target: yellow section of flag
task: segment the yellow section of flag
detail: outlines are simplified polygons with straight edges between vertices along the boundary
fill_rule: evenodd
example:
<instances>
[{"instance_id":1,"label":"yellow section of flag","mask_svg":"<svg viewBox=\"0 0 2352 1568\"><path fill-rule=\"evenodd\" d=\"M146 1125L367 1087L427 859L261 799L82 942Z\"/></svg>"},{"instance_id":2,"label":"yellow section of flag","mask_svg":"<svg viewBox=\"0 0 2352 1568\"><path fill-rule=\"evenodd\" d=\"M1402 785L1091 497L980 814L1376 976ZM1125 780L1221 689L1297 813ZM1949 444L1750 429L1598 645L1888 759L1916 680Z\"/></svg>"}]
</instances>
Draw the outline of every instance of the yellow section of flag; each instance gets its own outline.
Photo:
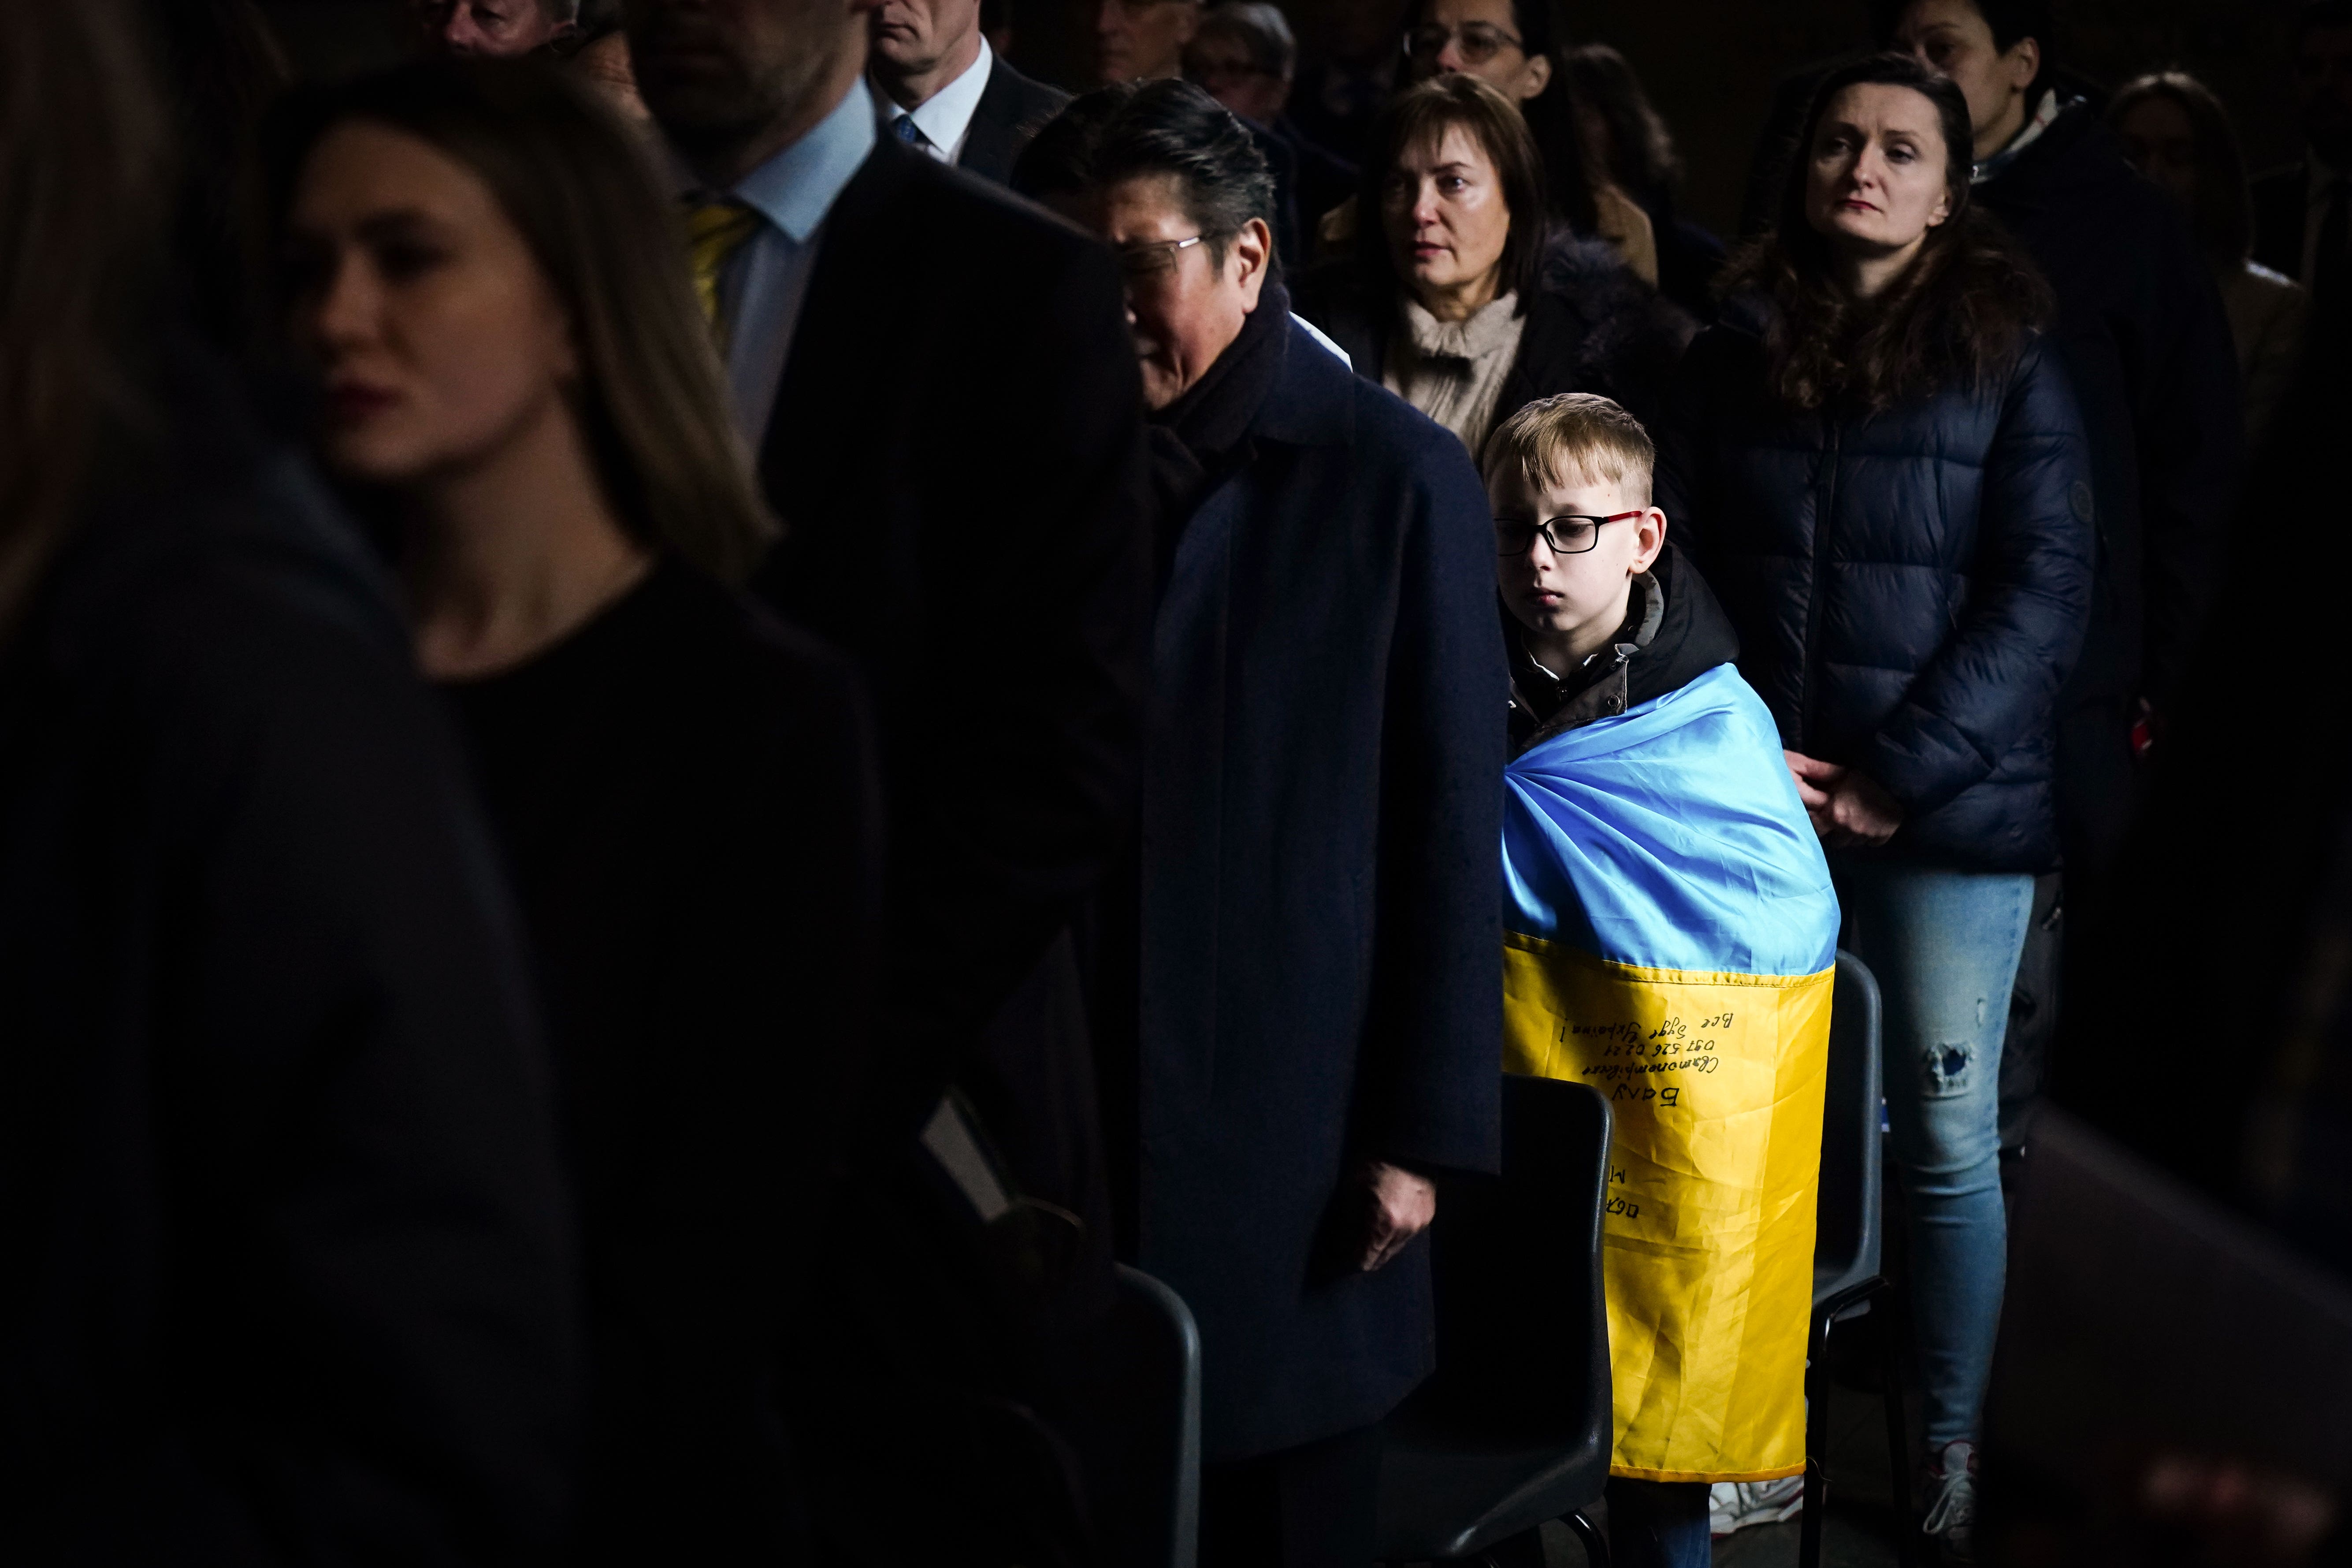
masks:
<instances>
[{"instance_id":1,"label":"yellow section of flag","mask_svg":"<svg viewBox=\"0 0 2352 1568\"><path fill-rule=\"evenodd\" d=\"M1603 1259L1616 1417L1612 1474L1657 1481L1759 1480L1802 1473L1804 1436L1803 1372L1811 1299L1815 1214L1833 969L1793 978L1651 969L1608 962L1565 944L1511 932L1505 943L1505 1070L1590 1083L1610 1100L1614 1119L1603 1224Z\"/></svg>"}]
</instances>

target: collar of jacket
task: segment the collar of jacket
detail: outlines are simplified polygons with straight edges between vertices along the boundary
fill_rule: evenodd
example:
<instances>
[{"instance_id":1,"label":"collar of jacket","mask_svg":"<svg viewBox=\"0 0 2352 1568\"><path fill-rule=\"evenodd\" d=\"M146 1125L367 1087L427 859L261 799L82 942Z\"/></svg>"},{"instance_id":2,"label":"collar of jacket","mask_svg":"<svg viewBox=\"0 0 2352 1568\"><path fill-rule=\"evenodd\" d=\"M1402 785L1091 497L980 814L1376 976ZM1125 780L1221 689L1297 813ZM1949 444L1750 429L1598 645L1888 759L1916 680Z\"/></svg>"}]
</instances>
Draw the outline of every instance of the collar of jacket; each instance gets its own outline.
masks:
<instances>
[{"instance_id":1,"label":"collar of jacket","mask_svg":"<svg viewBox=\"0 0 2352 1568\"><path fill-rule=\"evenodd\" d=\"M2120 143L2084 100L2059 101L2058 112L2037 136L2017 142L1980 167L1971 184L1992 211L2063 206L2075 199L2078 187L2101 186L2121 175L2137 178L2126 164Z\"/></svg>"},{"instance_id":2,"label":"collar of jacket","mask_svg":"<svg viewBox=\"0 0 2352 1568\"><path fill-rule=\"evenodd\" d=\"M1541 721L1520 751L1556 735L1625 711L1630 697L1629 669L1633 658L1654 642L1664 619L1666 597L1654 571L1634 578L1635 614L1629 614L1627 624L1634 626L1631 641L1620 641L1587 658L1584 671L1601 665L1601 672ZM1526 647L1523 630L1512 620L1511 700L1514 706L1531 718L1538 711L1527 696L1522 684L1535 661Z\"/></svg>"}]
</instances>

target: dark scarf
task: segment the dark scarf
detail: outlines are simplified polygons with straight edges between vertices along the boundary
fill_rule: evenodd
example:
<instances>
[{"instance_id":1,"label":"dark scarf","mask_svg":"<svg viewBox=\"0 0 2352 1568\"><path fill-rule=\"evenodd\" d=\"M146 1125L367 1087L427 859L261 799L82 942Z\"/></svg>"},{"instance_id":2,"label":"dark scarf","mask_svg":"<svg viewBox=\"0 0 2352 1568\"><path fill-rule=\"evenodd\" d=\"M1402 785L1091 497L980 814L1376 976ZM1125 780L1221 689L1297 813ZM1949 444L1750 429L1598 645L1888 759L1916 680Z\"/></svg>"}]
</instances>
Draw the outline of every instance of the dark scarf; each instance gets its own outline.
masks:
<instances>
[{"instance_id":1,"label":"dark scarf","mask_svg":"<svg viewBox=\"0 0 2352 1568\"><path fill-rule=\"evenodd\" d=\"M1284 369L1289 340L1290 301L1286 288L1270 282L1262 291L1257 308L1245 318L1241 332L1195 384L1171 404L1150 416L1152 483L1156 506L1159 581L1163 585L1183 528L1203 500L1255 455L1247 436Z\"/></svg>"}]
</instances>

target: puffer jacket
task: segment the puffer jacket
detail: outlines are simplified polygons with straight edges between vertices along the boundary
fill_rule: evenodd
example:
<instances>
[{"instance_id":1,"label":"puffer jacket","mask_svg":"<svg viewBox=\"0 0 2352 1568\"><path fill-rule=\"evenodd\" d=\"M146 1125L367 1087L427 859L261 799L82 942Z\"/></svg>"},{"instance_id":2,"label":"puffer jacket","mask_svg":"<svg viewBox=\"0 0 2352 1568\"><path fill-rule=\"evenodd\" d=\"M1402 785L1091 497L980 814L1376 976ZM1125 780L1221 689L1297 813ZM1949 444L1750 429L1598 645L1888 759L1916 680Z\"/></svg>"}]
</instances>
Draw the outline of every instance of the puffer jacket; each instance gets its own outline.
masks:
<instances>
[{"instance_id":1,"label":"puffer jacket","mask_svg":"<svg viewBox=\"0 0 2352 1568\"><path fill-rule=\"evenodd\" d=\"M1969 870L2042 873L2059 860L2053 789L2055 694L2079 654L2091 598L2095 544L2093 493L2081 416L2065 374L2047 340L2032 339L2004 384L1980 390L1958 385L1880 413L1792 410L1767 392L1763 302L1742 297L1695 342L1677 378L1662 441L1656 500L1721 600L1741 643L1740 670L1772 710L1787 749L1854 768L1886 789L1905 808L1905 824L1880 854Z\"/></svg>"}]
</instances>

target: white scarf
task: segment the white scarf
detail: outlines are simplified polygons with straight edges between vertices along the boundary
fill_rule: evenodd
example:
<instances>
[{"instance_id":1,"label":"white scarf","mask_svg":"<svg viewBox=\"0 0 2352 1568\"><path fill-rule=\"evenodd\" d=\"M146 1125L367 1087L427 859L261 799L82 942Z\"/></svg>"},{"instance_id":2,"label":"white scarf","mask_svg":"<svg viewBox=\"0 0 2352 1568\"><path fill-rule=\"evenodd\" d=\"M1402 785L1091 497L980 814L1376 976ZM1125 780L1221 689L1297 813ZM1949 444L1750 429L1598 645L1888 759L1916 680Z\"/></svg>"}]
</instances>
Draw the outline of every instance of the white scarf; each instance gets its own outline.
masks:
<instances>
[{"instance_id":1,"label":"white scarf","mask_svg":"<svg viewBox=\"0 0 2352 1568\"><path fill-rule=\"evenodd\" d=\"M1475 458L1493 422L1503 384L1517 356L1525 323L1517 312L1517 293L1505 293L1462 321L1441 321L1408 295L1402 301L1403 331L1396 335L1388 353L1382 384L1457 436Z\"/></svg>"}]
</instances>

